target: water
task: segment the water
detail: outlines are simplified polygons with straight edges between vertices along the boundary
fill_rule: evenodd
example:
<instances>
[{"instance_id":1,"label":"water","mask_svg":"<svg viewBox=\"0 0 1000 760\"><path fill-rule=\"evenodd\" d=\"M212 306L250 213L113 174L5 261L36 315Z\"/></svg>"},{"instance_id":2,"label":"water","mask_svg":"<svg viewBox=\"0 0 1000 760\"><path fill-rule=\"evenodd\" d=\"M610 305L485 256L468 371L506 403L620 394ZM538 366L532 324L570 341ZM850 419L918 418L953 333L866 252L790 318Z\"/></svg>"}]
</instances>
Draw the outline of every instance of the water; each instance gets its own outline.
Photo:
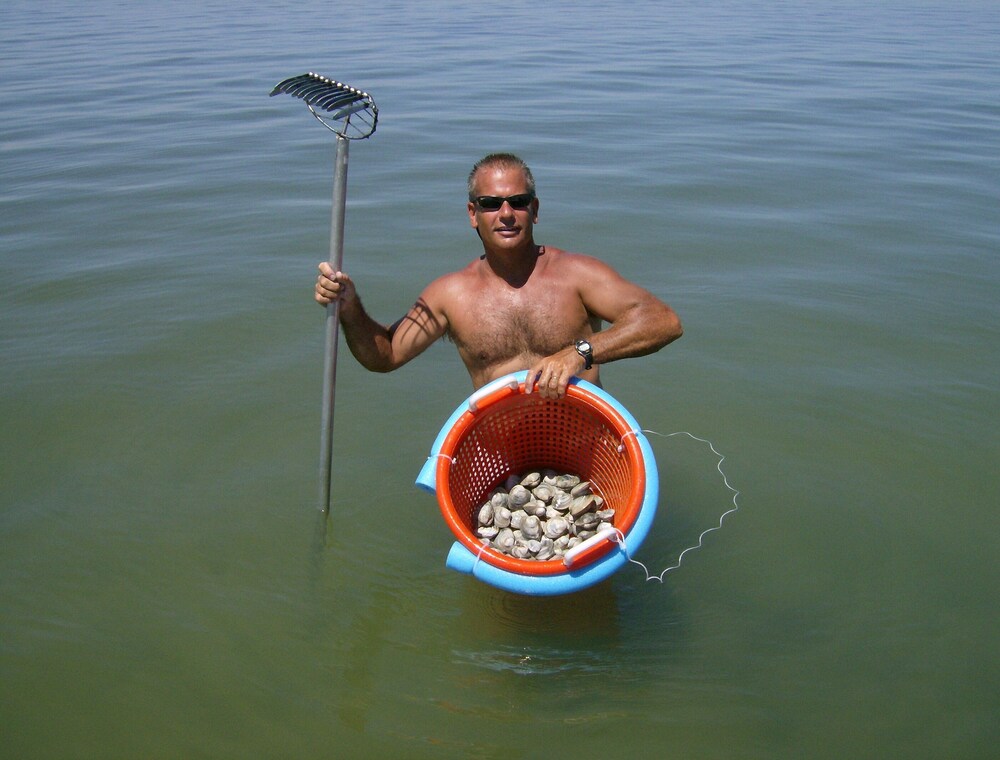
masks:
<instances>
[{"instance_id":1,"label":"water","mask_svg":"<svg viewBox=\"0 0 1000 760\"><path fill-rule=\"evenodd\" d=\"M0 86L0 351L0 755L7 757L740 757L988 757L1000 738L996 593L998 330L1000 10L995 3L635 2L611 12L605 4L313 3L27 3L4 5ZM327 255L333 142L296 99L266 97L277 80L313 69L371 91L382 112L377 135L351 149L345 259L371 311L387 322L403 312L422 284L477 255L461 189L469 166L487 150L516 150L534 167L542 202L538 240L599 255L673 305L685 322L685 338L654 357L606 366L604 383L647 428L663 433L686 430L715 442L742 509L659 584L631 565L594 590L546 601L509 595L442 567L451 539L433 499L412 486L436 432L471 387L451 345L440 344L394 375L368 375L345 354L338 371L333 510L327 525L316 510L323 313L309 300L315 264ZM659 573L730 505L708 449L681 436L652 439L663 479L660 513L638 557Z\"/></svg>"}]
</instances>

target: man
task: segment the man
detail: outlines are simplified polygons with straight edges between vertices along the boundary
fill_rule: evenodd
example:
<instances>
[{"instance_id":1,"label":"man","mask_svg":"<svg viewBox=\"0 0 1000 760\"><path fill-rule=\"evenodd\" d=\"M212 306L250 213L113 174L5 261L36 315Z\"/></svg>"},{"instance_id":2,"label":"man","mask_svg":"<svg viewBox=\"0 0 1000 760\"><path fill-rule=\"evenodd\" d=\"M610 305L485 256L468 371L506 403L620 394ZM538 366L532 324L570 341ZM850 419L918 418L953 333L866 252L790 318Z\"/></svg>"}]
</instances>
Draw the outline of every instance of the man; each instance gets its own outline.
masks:
<instances>
[{"instance_id":1,"label":"man","mask_svg":"<svg viewBox=\"0 0 1000 760\"><path fill-rule=\"evenodd\" d=\"M400 367L447 334L454 342L476 388L496 378L520 370L529 370L528 393L535 381L542 398L561 398L574 375L599 384L599 364L653 353L682 335L681 321L669 306L593 257L536 244L532 233L540 210L533 178L528 166L515 155L502 153L487 155L474 166L469 176L468 217L482 242L483 255L459 271L441 277L430 283L404 317L387 327L373 320L365 311L351 278L321 262L314 299L323 306L340 299L339 317L348 346L358 361L370 371L387 372Z\"/></svg>"}]
</instances>

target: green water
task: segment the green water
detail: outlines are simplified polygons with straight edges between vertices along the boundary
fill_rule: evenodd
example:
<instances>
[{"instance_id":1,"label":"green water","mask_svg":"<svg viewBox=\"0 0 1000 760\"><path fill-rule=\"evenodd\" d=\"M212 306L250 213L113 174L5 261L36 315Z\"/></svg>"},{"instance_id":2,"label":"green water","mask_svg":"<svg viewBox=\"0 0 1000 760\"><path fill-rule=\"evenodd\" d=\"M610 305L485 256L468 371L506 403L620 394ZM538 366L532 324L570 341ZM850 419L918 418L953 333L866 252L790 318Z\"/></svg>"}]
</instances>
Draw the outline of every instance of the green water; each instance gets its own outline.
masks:
<instances>
[{"instance_id":1,"label":"green water","mask_svg":"<svg viewBox=\"0 0 1000 760\"><path fill-rule=\"evenodd\" d=\"M998 347L1000 140L999 8L993 3L815 3L633 3L611 13L604 4L284 4L8 3L2 13L0 102L0 757L380 757L987 758L1000 739L996 595ZM514 149L533 166L542 202L538 241L598 255L669 302L684 319L685 337L656 356L604 367L604 384L648 430L693 433L718 447L741 508L660 583L632 564L592 590L547 600L510 595L443 567L452 539L433 498L412 484L439 428L472 387L451 345L443 342L394 375L368 375L343 351L337 378L333 508L327 521L316 508L323 314L310 300L316 262L327 257L333 142L295 99L266 97L276 81L314 69L372 92L381 109L378 133L351 148L345 261L372 312L388 322L401 314L426 282L479 254L464 213L464 175L485 151ZM650 436L662 478L659 514L637 558L658 576L733 504L709 448L684 436Z\"/></svg>"}]
</instances>

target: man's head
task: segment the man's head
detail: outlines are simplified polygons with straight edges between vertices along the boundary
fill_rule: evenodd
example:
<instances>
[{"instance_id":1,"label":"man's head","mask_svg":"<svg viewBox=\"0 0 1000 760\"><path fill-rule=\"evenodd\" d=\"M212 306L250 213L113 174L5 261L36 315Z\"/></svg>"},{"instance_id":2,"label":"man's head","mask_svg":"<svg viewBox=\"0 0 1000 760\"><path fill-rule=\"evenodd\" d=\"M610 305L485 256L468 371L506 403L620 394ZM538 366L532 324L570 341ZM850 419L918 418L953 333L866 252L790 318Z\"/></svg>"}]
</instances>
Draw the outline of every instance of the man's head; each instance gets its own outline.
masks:
<instances>
[{"instance_id":1,"label":"man's head","mask_svg":"<svg viewBox=\"0 0 1000 760\"><path fill-rule=\"evenodd\" d=\"M529 168L519 157L506 153L494 153L478 161L470 173L468 183L469 194L468 213L471 225L477 232L487 251L523 251L534 248L533 225L537 222L539 202L535 196L535 184Z\"/></svg>"}]
</instances>

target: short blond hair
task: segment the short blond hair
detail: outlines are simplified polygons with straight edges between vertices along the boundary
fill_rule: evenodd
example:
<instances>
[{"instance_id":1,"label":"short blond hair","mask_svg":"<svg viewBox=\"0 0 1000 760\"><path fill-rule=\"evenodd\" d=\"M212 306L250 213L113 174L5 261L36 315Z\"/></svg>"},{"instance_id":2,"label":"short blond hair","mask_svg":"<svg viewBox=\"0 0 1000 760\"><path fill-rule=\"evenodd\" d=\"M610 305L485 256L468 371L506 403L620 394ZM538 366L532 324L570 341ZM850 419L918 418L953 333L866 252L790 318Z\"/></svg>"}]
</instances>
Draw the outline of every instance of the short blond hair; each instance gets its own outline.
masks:
<instances>
[{"instance_id":1,"label":"short blond hair","mask_svg":"<svg viewBox=\"0 0 1000 760\"><path fill-rule=\"evenodd\" d=\"M527 184L527 191L533 195L535 194L535 183L531 170L523 159L511 153L499 152L488 154L475 163L468 177L468 192L470 201L475 200L475 179L479 170L486 167L507 168L518 168L522 170L525 176Z\"/></svg>"}]
</instances>

